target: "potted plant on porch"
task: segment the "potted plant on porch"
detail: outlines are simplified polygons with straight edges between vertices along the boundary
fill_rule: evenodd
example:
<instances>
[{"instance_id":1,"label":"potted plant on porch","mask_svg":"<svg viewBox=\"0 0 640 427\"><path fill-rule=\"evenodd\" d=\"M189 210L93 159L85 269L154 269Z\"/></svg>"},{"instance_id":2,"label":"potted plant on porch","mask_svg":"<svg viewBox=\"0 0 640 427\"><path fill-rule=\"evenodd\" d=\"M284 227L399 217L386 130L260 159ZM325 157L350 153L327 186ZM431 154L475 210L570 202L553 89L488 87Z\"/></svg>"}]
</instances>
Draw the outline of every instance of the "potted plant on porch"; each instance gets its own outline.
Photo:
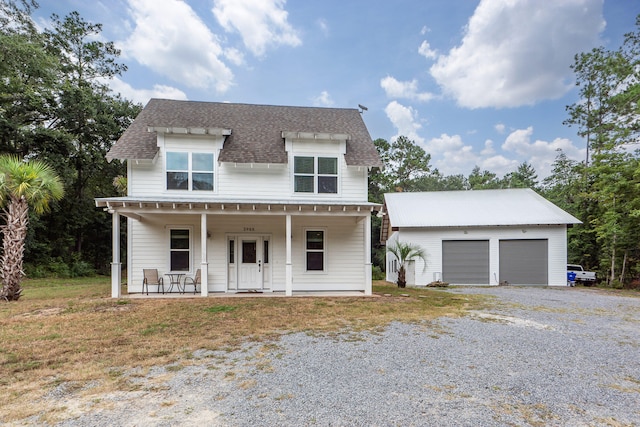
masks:
<instances>
[{"instance_id":1,"label":"potted plant on porch","mask_svg":"<svg viewBox=\"0 0 640 427\"><path fill-rule=\"evenodd\" d=\"M399 288L406 288L406 263L417 258L423 259L424 263L423 272L426 267L426 255L423 248L417 245L412 244L399 241L394 241L392 245L387 246L387 252L392 254L397 260L399 264L396 283Z\"/></svg>"}]
</instances>

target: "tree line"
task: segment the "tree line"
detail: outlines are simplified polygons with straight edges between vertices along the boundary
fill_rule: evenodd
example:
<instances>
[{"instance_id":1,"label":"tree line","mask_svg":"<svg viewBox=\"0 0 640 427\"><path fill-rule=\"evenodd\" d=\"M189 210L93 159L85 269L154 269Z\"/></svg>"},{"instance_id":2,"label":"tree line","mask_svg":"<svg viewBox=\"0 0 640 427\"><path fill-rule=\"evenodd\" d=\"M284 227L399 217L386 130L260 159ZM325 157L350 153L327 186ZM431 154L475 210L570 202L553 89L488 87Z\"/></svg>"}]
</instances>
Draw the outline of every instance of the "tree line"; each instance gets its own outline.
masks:
<instances>
[{"instance_id":1,"label":"tree line","mask_svg":"<svg viewBox=\"0 0 640 427\"><path fill-rule=\"evenodd\" d=\"M113 196L126 172L123 163L106 161L106 153L138 114L142 107L111 91L107 82L127 71L127 67L119 61L120 52L112 42L101 41L102 25L87 22L75 11L64 17L52 15L50 28L39 31L30 16L37 4L34 0L0 0L0 153L48 163L61 179L65 190L65 198L53 204L49 214L30 213L25 249L26 272L32 276L49 274L81 275L93 272L108 272L111 248L111 215L95 208L94 198ZM573 67L580 100L568 106L564 124L575 128L578 135L586 141L587 155L582 161L570 160L561 150L557 153L550 176L540 180L532 165L525 162L503 177L477 167L468 175L444 175L430 165L430 155L414 142L403 136L391 142L381 139L374 141L386 168L370 172L369 197L371 201L382 202L384 192L462 190L529 187L583 221L569 230L568 241L569 261L594 269L611 286L632 285L640 273L640 170L638 146L640 127L640 30L625 35L623 45L613 51L601 47L576 55ZM383 266L384 251L376 245L377 262ZM379 224L374 218L373 243L378 241ZM640 28L640 15L635 26Z\"/></svg>"},{"instance_id":2,"label":"tree line","mask_svg":"<svg viewBox=\"0 0 640 427\"><path fill-rule=\"evenodd\" d=\"M0 0L0 154L12 155L25 160L37 159L51 166L64 184L65 197L53 205L50 214L41 216L31 212L25 250L26 272L32 276L51 274L66 276L84 275L96 271L108 271L111 242L110 214L95 209L94 198L114 195L113 178L125 173L124 165L118 162L107 163L105 154L139 112L141 107L111 91L108 86L108 80L126 71L126 66L118 61L119 53L113 43L101 41L101 25L88 23L75 11L64 17L53 15L51 28L40 31L31 19L31 12L39 5L33 0Z\"/></svg>"}]
</instances>

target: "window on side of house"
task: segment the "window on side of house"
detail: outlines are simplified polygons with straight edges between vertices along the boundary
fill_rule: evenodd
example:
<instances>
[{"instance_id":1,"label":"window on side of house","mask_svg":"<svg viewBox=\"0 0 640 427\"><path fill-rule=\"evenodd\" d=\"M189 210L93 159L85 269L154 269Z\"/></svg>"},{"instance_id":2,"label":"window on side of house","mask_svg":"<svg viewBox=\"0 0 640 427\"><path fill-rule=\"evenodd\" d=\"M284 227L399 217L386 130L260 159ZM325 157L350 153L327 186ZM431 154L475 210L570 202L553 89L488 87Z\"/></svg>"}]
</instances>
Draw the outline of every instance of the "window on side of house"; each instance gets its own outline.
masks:
<instances>
[{"instance_id":1,"label":"window on side of house","mask_svg":"<svg viewBox=\"0 0 640 427\"><path fill-rule=\"evenodd\" d=\"M325 251L326 247L325 242L325 232L322 230L306 230L305 246L306 260L306 271L325 271L326 266L325 259Z\"/></svg>"},{"instance_id":2,"label":"window on side of house","mask_svg":"<svg viewBox=\"0 0 640 427\"><path fill-rule=\"evenodd\" d=\"M213 153L166 152L166 189L171 190L200 191L214 191L214 157Z\"/></svg>"},{"instance_id":3,"label":"window on side of house","mask_svg":"<svg viewBox=\"0 0 640 427\"><path fill-rule=\"evenodd\" d=\"M328 193L333 194L338 193L338 159L333 157L294 156L294 192L299 193Z\"/></svg>"},{"instance_id":4,"label":"window on side of house","mask_svg":"<svg viewBox=\"0 0 640 427\"><path fill-rule=\"evenodd\" d=\"M190 229L185 229L175 228L170 230L170 271L177 272L183 272L190 271L191 257L191 250Z\"/></svg>"}]
</instances>

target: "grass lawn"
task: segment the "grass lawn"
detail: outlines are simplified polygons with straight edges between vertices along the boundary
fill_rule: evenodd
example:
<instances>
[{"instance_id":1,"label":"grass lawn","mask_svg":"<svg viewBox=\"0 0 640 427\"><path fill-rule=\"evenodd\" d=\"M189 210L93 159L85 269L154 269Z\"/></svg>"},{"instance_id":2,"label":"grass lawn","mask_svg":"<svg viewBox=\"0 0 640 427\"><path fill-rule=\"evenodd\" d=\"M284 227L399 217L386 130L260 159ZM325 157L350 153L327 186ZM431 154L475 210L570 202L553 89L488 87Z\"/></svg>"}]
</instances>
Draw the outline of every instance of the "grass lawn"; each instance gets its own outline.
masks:
<instances>
[{"instance_id":1,"label":"grass lawn","mask_svg":"<svg viewBox=\"0 0 640 427\"><path fill-rule=\"evenodd\" d=\"M384 282L374 282L374 293L381 297L228 298L142 299L110 299L110 278L97 278L25 280L23 295L20 301L0 304L0 423L16 421L47 410L35 402L62 382L81 387L89 381L100 383L92 391L130 390L133 386L120 377L123 371L135 367L144 369L155 365L179 362L185 364L190 363L192 351L200 349L224 350L233 349L246 340L269 340L287 332L331 333L345 330L356 331L379 329L392 321L413 322L429 320L441 316L457 316L484 304L484 297L453 294L432 289L397 289L395 285Z\"/></svg>"}]
</instances>

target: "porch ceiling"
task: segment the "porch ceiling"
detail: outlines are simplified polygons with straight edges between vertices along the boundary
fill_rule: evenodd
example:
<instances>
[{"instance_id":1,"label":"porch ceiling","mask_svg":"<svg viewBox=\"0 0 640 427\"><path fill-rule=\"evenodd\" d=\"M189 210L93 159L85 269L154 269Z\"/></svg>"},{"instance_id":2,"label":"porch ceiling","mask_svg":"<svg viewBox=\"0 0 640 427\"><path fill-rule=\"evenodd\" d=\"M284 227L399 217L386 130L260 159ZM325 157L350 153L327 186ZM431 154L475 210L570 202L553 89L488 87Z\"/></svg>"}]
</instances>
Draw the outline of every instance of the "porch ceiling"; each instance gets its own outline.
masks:
<instances>
[{"instance_id":1,"label":"porch ceiling","mask_svg":"<svg viewBox=\"0 0 640 427\"><path fill-rule=\"evenodd\" d=\"M143 214L156 213L181 213L234 214L256 214L279 215L293 214L304 215L337 215L360 216L382 209L380 204L365 202L339 201L333 200L321 201L317 200L313 201L306 200L294 201L258 200L237 199L213 200L170 198L149 198L115 197L113 198L99 198L95 199L96 206L103 208L111 213L117 212L123 215L136 218Z\"/></svg>"}]
</instances>

